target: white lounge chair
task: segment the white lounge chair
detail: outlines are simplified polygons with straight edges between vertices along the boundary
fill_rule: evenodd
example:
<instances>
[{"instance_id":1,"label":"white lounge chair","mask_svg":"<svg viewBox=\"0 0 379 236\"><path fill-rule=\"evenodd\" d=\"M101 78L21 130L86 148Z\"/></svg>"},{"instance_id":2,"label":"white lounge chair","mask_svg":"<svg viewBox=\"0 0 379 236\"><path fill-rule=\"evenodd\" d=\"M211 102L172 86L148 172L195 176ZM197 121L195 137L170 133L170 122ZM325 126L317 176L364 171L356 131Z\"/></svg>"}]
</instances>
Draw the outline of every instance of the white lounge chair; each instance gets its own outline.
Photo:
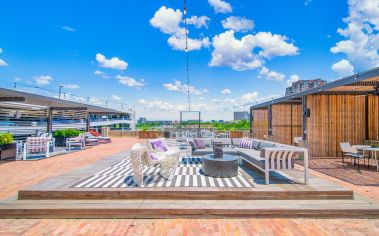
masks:
<instances>
[{"instance_id":1,"label":"white lounge chair","mask_svg":"<svg viewBox=\"0 0 379 236\"><path fill-rule=\"evenodd\" d=\"M85 134L79 134L79 136L74 138L67 138L66 141L66 149L71 150L72 147L80 148L81 149L85 149Z\"/></svg>"},{"instance_id":2,"label":"white lounge chair","mask_svg":"<svg viewBox=\"0 0 379 236\"><path fill-rule=\"evenodd\" d=\"M33 156L38 156L49 157L50 154L49 149L50 139L45 137L28 137L25 142L23 148L23 160L27 160L28 157Z\"/></svg>"}]
</instances>

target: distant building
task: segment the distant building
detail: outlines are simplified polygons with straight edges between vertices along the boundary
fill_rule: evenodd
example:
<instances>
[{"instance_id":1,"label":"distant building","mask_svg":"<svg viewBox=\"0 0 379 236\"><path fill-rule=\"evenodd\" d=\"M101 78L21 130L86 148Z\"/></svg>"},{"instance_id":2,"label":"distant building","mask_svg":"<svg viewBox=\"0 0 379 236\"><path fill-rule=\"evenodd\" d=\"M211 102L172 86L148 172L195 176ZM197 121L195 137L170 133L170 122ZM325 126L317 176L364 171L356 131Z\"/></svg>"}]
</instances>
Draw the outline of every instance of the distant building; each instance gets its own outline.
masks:
<instances>
[{"instance_id":1,"label":"distant building","mask_svg":"<svg viewBox=\"0 0 379 236\"><path fill-rule=\"evenodd\" d=\"M293 94L306 90L318 87L327 83L325 80L320 79L317 79L313 80L300 80L296 82L292 83L292 85L291 86L286 88L286 90L285 95L289 95Z\"/></svg>"},{"instance_id":2,"label":"distant building","mask_svg":"<svg viewBox=\"0 0 379 236\"><path fill-rule=\"evenodd\" d=\"M249 120L249 113L246 111L240 111L238 112L234 112L234 121L245 120Z\"/></svg>"},{"instance_id":3,"label":"distant building","mask_svg":"<svg viewBox=\"0 0 379 236\"><path fill-rule=\"evenodd\" d=\"M138 124L143 124L147 123L147 119L143 117L140 117L138 120Z\"/></svg>"}]
</instances>

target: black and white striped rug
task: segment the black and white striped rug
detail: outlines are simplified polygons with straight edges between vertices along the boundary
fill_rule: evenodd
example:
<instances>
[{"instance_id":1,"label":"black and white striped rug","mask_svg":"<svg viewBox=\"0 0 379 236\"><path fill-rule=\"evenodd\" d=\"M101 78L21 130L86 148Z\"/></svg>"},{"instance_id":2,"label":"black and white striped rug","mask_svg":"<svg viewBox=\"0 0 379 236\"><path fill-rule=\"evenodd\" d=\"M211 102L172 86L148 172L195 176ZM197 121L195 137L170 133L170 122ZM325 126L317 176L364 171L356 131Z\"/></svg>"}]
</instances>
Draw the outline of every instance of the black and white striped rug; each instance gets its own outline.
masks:
<instances>
[{"instance_id":1,"label":"black and white striped rug","mask_svg":"<svg viewBox=\"0 0 379 236\"><path fill-rule=\"evenodd\" d=\"M166 180L159 175L160 168L157 166L145 167L143 172L144 174L144 187L215 187L238 188L252 188L253 186L251 177L240 168L237 176L230 178L216 178L204 175L201 170L201 158L197 157L182 157L178 164L171 180ZM128 158L92 176L73 185L72 188L112 188L133 187L137 187L133 181L133 172L130 158Z\"/></svg>"}]
</instances>

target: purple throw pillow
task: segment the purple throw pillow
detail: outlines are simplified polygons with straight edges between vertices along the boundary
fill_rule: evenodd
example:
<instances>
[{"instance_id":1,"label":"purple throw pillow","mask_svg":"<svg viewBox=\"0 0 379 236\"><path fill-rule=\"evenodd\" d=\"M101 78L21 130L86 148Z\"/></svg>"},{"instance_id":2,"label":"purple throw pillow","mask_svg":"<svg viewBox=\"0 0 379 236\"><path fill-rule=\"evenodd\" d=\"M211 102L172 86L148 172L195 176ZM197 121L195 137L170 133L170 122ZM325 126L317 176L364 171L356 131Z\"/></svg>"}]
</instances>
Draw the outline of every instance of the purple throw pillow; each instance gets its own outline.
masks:
<instances>
[{"instance_id":1,"label":"purple throw pillow","mask_svg":"<svg viewBox=\"0 0 379 236\"><path fill-rule=\"evenodd\" d=\"M253 140L251 139L241 139L240 142L239 146L240 148L244 148L251 149L253 144Z\"/></svg>"},{"instance_id":2,"label":"purple throw pillow","mask_svg":"<svg viewBox=\"0 0 379 236\"><path fill-rule=\"evenodd\" d=\"M153 153L149 153L149 156L151 160L158 160L159 158Z\"/></svg>"},{"instance_id":3,"label":"purple throw pillow","mask_svg":"<svg viewBox=\"0 0 379 236\"><path fill-rule=\"evenodd\" d=\"M162 141L163 140L153 140L155 141L151 141L151 145L154 150L160 150L164 152L166 152L168 149L164 144Z\"/></svg>"},{"instance_id":4,"label":"purple throw pillow","mask_svg":"<svg viewBox=\"0 0 379 236\"><path fill-rule=\"evenodd\" d=\"M195 144L197 149L205 149L205 145L203 140L201 139L194 139Z\"/></svg>"}]
</instances>

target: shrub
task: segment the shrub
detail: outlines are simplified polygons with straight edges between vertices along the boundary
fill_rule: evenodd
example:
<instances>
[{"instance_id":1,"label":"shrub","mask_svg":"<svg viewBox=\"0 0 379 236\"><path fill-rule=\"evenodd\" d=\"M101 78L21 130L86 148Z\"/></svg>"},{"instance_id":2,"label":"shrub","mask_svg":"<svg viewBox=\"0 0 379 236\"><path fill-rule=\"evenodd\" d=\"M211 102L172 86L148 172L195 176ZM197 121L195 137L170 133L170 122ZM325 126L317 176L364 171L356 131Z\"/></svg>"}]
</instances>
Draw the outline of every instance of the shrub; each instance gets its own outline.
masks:
<instances>
[{"instance_id":1,"label":"shrub","mask_svg":"<svg viewBox=\"0 0 379 236\"><path fill-rule=\"evenodd\" d=\"M8 132L9 133L1 133L0 136L0 145L4 145L9 144L13 142L13 136L12 134Z\"/></svg>"},{"instance_id":2,"label":"shrub","mask_svg":"<svg viewBox=\"0 0 379 236\"><path fill-rule=\"evenodd\" d=\"M57 137L77 137L81 132L77 130L73 129L64 129L62 130L57 130L54 132L54 136Z\"/></svg>"}]
</instances>

